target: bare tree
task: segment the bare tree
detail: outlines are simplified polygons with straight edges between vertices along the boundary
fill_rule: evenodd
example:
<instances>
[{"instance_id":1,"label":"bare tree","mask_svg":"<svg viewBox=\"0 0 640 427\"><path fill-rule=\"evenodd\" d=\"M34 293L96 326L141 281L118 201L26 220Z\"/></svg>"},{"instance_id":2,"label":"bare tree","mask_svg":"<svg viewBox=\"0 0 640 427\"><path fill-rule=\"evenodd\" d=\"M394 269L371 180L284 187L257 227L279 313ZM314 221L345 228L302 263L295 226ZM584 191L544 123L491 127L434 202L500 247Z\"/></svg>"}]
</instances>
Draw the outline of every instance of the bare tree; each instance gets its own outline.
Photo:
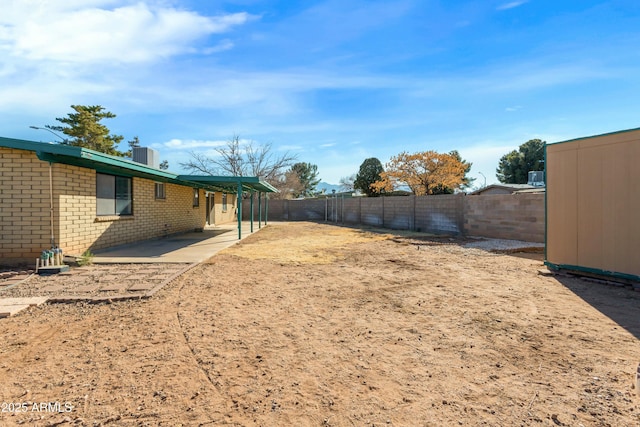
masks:
<instances>
[{"instance_id":1,"label":"bare tree","mask_svg":"<svg viewBox=\"0 0 640 427\"><path fill-rule=\"evenodd\" d=\"M348 176L340 178L339 183L341 190L347 192L352 192L354 189L354 183L356 178L356 174L353 174Z\"/></svg>"},{"instance_id":2,"label":"bare tree","mask_svg":"<svg viewBox=\"0 0 640 427\"><path fill-rule=\"evenodd\" d=\"M210 157L200 153L190 152L191 160L185 163L181 163L181 166L189 170L203 173L207 175L246 176L255 176L268 181L281 177L286 169L296 160L296 156L286 152L279 156L273 155L272 145L268 143L263 145L256 145L251 141L247 143L242 143L238 135L234 135L225 146L215 149L219 156Z\"/></svg>"},{"instance_id":3,"label":"bare tree","mask_svg":"<svg viewBox=\"0 0 640 427\"><path fill-rule=\"evenodd\" d=\"M279 199L291 199L295 197L295 195L299 194L303 191L304 187L297 174L292 170L290 169L280 175L269 181L273 186L277 188L279 192L270 196L270 198Z\"/></svg>"}]
</instances>

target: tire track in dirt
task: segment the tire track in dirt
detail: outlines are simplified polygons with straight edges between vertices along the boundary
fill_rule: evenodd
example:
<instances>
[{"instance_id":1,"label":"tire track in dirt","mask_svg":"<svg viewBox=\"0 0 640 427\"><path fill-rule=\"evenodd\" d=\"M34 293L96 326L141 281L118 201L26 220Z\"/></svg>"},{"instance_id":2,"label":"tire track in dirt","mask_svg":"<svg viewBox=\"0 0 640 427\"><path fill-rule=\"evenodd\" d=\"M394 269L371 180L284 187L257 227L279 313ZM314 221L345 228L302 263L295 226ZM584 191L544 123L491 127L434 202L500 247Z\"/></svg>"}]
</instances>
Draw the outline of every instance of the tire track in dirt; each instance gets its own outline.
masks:
<instances>
[{"instance_id":1,"label":"tire track in dirt","mask_svg":"<svg viewBox=\"0 0 640 427\"><path fill-rule=\"evenodd\" d=\"M196 349L189 336L185 322L185 315L181 314L180 308L185 306L181 301L185 301L183 294L183 289L187 286L187 282L182 283L178 291L179 296L176 311L176 318L184 339L184 343L189 350L192 356L193 362L206 378L211 385L213 390L215 390L218 394L222 395L222 391L218 382L211 377L211 373L205 367L204 363L198 355L199 352Z\"/></svg>"}]
</instances>

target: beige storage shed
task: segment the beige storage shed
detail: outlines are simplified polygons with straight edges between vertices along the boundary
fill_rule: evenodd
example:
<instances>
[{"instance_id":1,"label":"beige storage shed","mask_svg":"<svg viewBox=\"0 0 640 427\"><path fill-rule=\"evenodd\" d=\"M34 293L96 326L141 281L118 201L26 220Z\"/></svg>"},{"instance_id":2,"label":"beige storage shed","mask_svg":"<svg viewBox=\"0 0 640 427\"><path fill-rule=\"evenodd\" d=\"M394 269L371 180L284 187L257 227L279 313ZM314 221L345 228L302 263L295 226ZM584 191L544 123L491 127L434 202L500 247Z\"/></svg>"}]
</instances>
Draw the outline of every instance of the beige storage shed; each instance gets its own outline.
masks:
<instances>
[{"instance_id":1,"label":"beige storage shed","mask_svg":"<svg viewBox=\"0 0 640 427\"><path fill-rule=\"evenodd\" d=\"M553 269L563 269L595 274L636 281L640 281L640 128L550 144L546 145L546 265Z\"/></svg>"}]
</instances>

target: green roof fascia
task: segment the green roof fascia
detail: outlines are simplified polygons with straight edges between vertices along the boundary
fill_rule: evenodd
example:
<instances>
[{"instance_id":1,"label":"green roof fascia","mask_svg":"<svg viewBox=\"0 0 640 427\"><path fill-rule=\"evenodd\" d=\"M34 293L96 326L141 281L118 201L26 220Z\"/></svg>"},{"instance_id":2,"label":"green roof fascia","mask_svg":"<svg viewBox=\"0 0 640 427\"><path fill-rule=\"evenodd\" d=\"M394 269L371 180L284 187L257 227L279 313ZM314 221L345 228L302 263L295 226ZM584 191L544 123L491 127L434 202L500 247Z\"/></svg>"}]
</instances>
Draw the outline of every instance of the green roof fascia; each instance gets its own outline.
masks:
<instances>
[{"instance_id":1,"label":"green roof fascia","mask_svg":"<svg viewBox=\"0 0 640 427\"><path fill-rule=\"evenodd\" d=\"M220 187L231 192L236 192L239 182L244 190L250 190L262 192L278 192L278 190L266 181L261 180L257 177L235 176L219 176L197 175L179 175L177 179Z\"/></svg>"},{"instance_id":2,"label":"green roof fascia","mask_svg":"<svg viewBox=\"0 0 640 427\"><path fill-rule=\"evenodd\" d=\"M38 158L43 161L66 164L95 170L102 173L116 174L131 177L138 177L160 182L172 183L185 186L207 189L214 191L219 189L207 184L183 180L179 179L177 174L152 167L116 156L110 155L81 147L6 138L0 137L0 147L10 148L35 152Z\"/></svg>"},{"instance_id":3,"label":"green roof fascia","mask_svg":"<svg viewBox=\"0 0 640 427\"><path fill-rule=\"evenodd\" d=\"M36 152L47 152L64 155L75 155L81 148L77 147L52 143L39 142L24 140L0 137L0 147Z\"/></svg>"}]
</instances>

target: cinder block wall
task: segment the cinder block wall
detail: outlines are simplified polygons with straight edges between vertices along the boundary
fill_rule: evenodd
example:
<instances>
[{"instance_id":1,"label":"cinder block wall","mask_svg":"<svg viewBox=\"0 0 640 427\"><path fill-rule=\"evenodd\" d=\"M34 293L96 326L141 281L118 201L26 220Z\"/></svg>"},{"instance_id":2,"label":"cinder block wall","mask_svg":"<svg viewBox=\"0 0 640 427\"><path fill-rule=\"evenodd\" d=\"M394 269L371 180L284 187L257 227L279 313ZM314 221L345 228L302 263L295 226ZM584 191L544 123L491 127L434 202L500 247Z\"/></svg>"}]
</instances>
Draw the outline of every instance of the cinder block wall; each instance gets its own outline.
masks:
<instances>
[{"instance_id":1,"label":"cinder block wall","mask_svg":"<svg viewBox=\"0 0 640 427\"><path fill-rule=\"evenodd\" d=\"M50 247L51 236L50 215L49 178L49 164L38 160L34 152L4 148L0 148L0 264L31 263L35 264L35 258L39 256L41 250Z\"/></svg>"},{"instance_id":2,"label":"cinder block wall","mask_svg":"<svg viewBox=\"0 0 640 427\"><path fill-rule=\"evenodd\" d=\"M383 200L376 198L361 198L360 203L360 224L367 225L377 227L384 227L384 209Z\"/></svg>"},{"instance_id":3,"label":"cinder block wall","mask_svg":"<svg viewBox=\"0 0 640 427\"><path fill-rule=\"evenodd\" d=\"M544 194L488 195L467 196L461 195L379 197L375 198L357 198L308 200L270 200L269 205L269 219L274 221L303 220L322 221L325 217L322 210L327 203L327 220L331 222L359 224L385 228L413 230L424 232L521 240L543 243L545 236L545 207ZM249 218L248 205L245 200L243 215L245 219ZM337 217L333 206L337 206Z\"/></svg>"},{"instance_id":4,"label":"cinder block wall","mask_svg":"<svg viewBox=\"0 0 640 427\"><path fill-rule=\"evenodd\" d=\"M344 222L351 224L357 224L361 223L361 218L362 206L361 204L362 198L343 198L344 210Z\"/></svg>"},{"instance_id":5,"label":"cinder block wall","mask_svg":"<svg viewBox=\"0 0 640 427\"><path fill-rule=\"evenodd\" d=\"M384 225L385 228L403 230L409 230L413 229L414 207L414 201L415 197L381 197L377 198L382 205Z\"/></svg>"},{"instance_id":6,"label":"cinder block wall","mask_svg":"<svg viewBox=\"0 0 640 427\"><path fill-rule=\"evenodd\" d=\"M270 199L267 201L264 195L261 203L262 215L262 219L265 219L265 215L268 215L268 218L272 218L279 221L284 221L288 220L287 212L288 208L288 200L275 200ZM243 200L243 218L250 219L250 211L248 202ZM254 218L258 218L258 206L256 202L254 206ZM267 209L267 202L269 207Z\"/></svg>"},{"instance_id":7,"label":"cinder block wall","mask_svg":"<svg viewBox=\"0 0 640 427\"><path fill-rule=\"evenodd\" d=\"M545 235L545 207L544 194L511 194L509 195L494 195L468 196L464 198L464 231L466 235L519 240L544 243Z\"/></svg>"},{"instance_id":8,"label":"cinder block wall","mask_svg":"<svg viewBox=\"0 0 640 427\"><path fill-rule=\"evenodd\" d=\"M287 218L292 221L305 220L320 221L325 219L325 209L326 205L325 200L311 199L295 201L286 201L285 205ZM269 208L270 206L269 216L271 216L272 201L270 201Z\"/></svg>"},{"instance_id":9,"label":"cinder block wall","mask_svg":"<svg viewBox=\"0 0 640 427\"><path fill-rule=\"evenodd\" d=\"M419 197L411 196L415 204L415 224L413 230L456 235L460 235L465 233L463 222L463 204L466 199L465 195L442 195L438 196L429 196Z\"/></svg>"}]
</instances>

